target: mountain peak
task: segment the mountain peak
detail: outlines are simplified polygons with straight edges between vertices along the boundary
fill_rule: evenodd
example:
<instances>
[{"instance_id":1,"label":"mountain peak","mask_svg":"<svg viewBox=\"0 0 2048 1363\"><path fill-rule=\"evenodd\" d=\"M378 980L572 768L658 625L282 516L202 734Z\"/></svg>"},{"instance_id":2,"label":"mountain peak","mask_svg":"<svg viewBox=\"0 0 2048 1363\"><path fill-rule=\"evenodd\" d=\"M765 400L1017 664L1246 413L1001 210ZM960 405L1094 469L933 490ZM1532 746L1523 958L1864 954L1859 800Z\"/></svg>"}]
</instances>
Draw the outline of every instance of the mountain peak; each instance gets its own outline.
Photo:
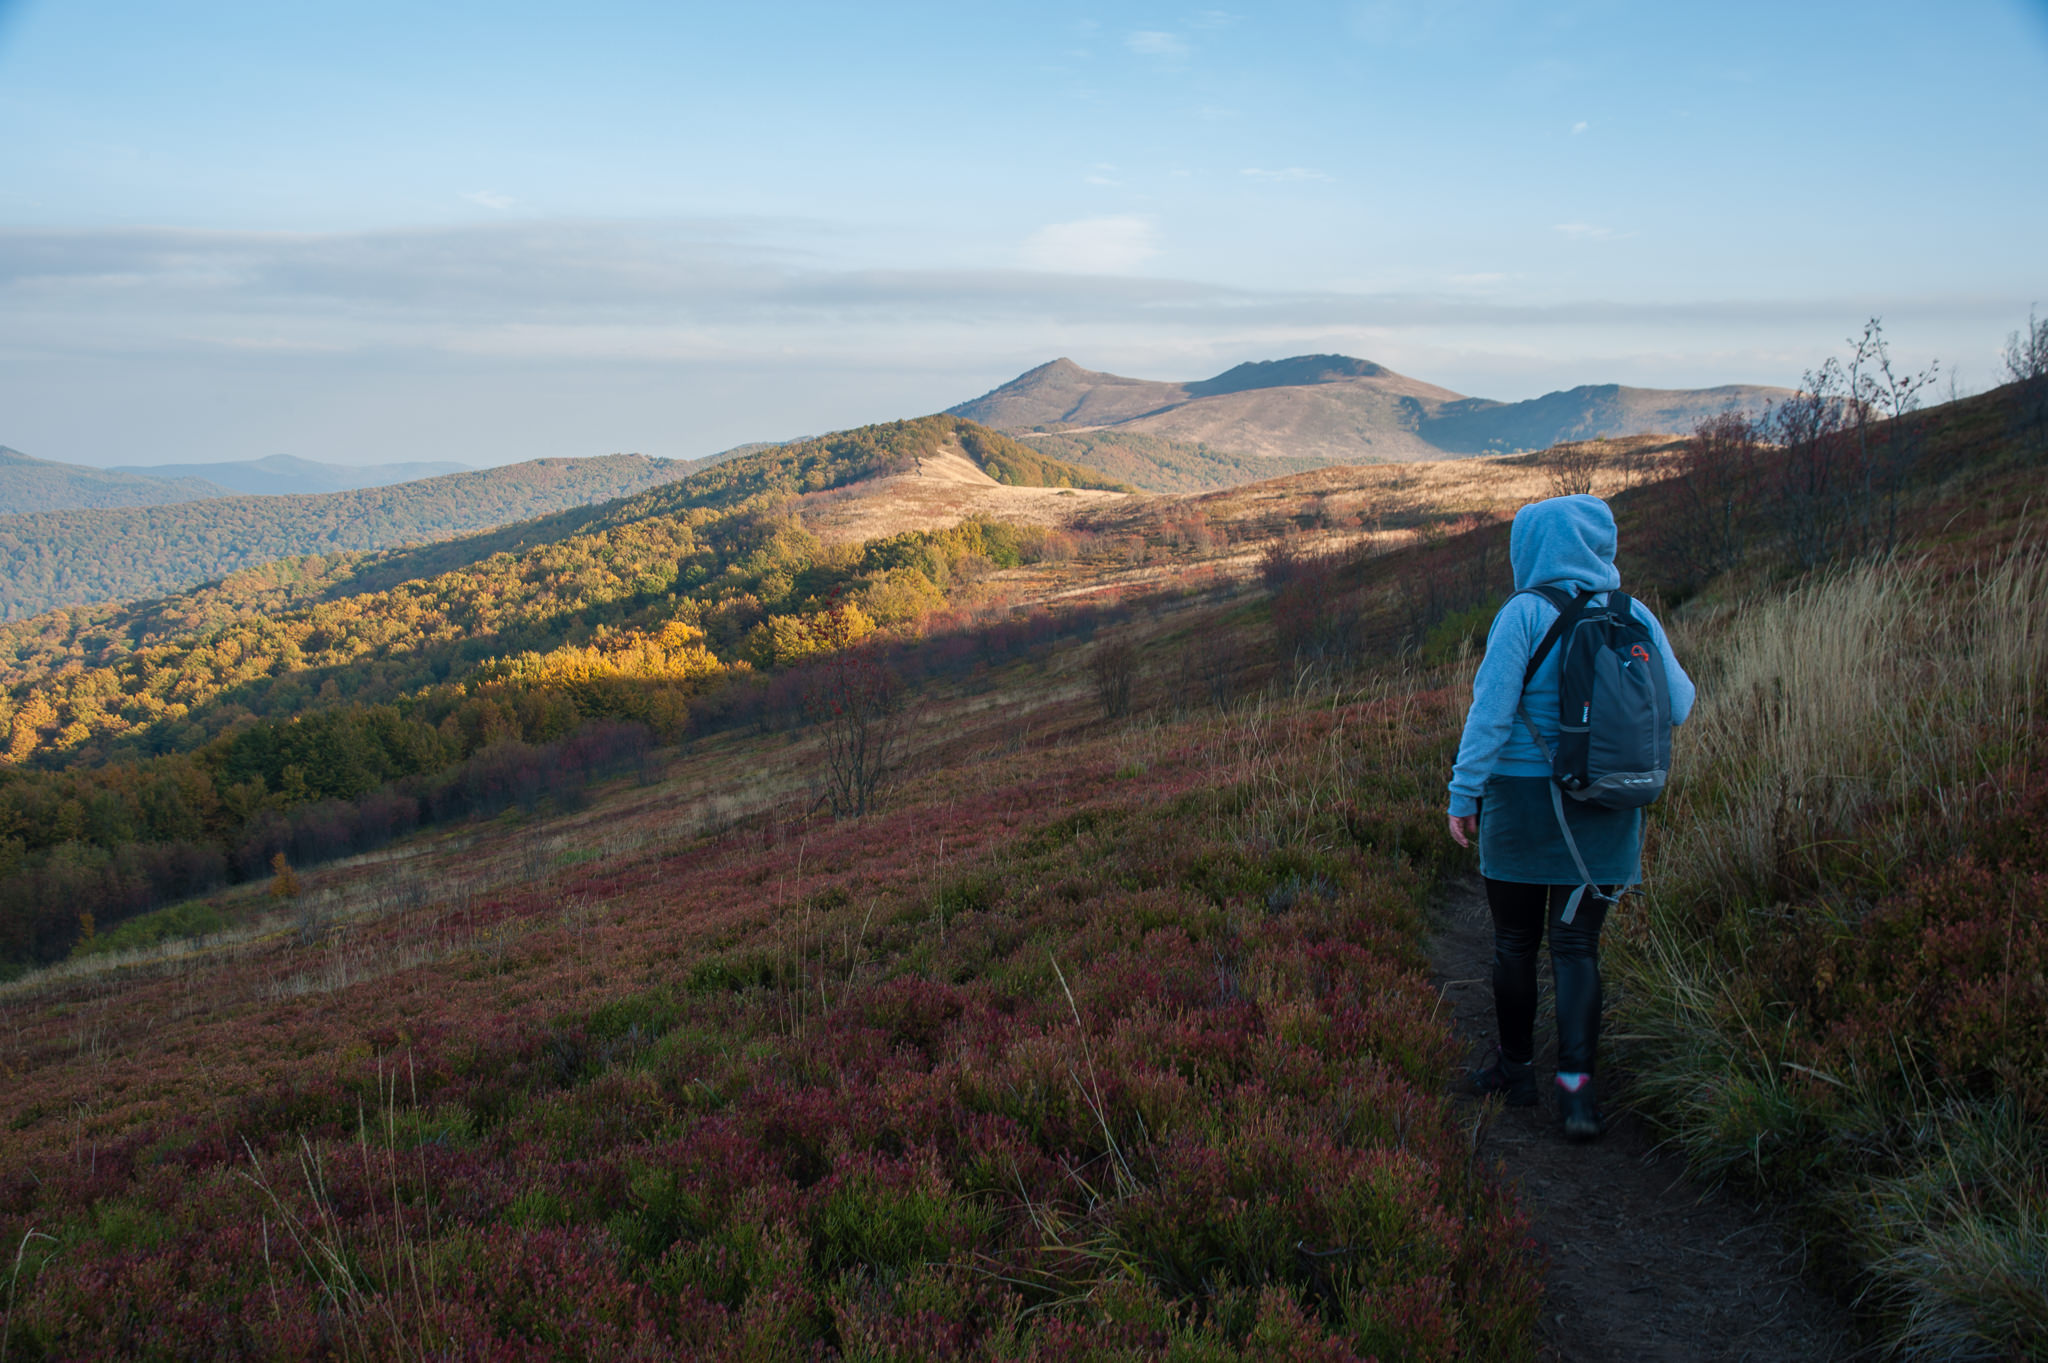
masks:
<instances>
[{"instance_id":1,"label":"mountain peak","mask_svg":"<svg viewBox=\"0 0 2048 1363\"><path fill-rule=\"evenodd\" d=\"M1211 379L1187 384L1187 392L1196 397L1264 388L1298 386L1361 378L1378 378L1390 375L1392 371L1374 362L1337 354L1313 354L1268 361L1253 361L1240 364Z\"/></svg>"}]
</instances>

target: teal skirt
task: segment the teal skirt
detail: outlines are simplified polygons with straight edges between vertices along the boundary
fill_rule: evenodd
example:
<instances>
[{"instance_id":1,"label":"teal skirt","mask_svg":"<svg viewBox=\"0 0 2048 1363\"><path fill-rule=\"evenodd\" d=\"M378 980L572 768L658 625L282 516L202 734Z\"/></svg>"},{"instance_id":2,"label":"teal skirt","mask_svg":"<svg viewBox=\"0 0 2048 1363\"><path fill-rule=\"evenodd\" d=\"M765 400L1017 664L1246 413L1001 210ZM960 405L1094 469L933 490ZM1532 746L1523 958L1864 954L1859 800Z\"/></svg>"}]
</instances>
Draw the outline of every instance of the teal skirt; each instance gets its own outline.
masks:
<instances>
[{"instance_id":1,"label":"teal skirt","mask_svg":"<svg viewBox=\"0 0 2048 1363\"><path fill-rule=\"evenodd\" d=\"M1479 843L1481 874L1489 879L1527 884L1578 885L1583 879L1561 834L1550 793L1551 778L1494 775L1484 785L1480 814ZM1640 809L1612 810L1591 807L1566 796L1563 800L1566 819L1593 884L1607 886L1639 884L1642 816Z\"/></svg>"}]
</instances>

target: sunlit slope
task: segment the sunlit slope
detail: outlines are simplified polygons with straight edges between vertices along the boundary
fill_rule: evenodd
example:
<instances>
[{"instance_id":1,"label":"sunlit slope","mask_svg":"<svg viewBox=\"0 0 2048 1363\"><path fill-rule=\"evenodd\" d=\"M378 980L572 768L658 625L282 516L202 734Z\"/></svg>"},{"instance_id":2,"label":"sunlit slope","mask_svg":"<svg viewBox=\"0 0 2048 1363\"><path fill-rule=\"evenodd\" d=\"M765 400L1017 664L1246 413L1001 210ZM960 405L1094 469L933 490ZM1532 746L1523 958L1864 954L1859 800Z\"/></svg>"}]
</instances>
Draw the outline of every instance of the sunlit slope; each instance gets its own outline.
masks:
<instances>
[{"instance_id":1,"label":"sunlit slope","mask_svg":"<svg viewBox=\"0 0 2048 1363\"><path fill-rule=\"evenodd\" d=\"M1077 494L1056 504L1083 504L1106 480L955 418L929 418L848 432L749 454L633 496L447 544L386 555L279 564L171 602L42 616L0 630L0 701L8 761L67 761L137 744L187 748L249 713L278 716L340 700L389 701L422 686L458 680L485 658L555 649L599 630L636 630L681 621L732 662L757 656L749 635L770 616L815 614L834 590L881 581L893 568L825 554L800 519L798 499L855 483L871 483L889 515L891 476L916 478L918 460L951 450L997 508L1005 494L1042 502L1063 484ZM973 508L953 506L918 523L951 526ZM882 592L868 597L874 610L888 611Z\"/></svg>"}]
</instances>

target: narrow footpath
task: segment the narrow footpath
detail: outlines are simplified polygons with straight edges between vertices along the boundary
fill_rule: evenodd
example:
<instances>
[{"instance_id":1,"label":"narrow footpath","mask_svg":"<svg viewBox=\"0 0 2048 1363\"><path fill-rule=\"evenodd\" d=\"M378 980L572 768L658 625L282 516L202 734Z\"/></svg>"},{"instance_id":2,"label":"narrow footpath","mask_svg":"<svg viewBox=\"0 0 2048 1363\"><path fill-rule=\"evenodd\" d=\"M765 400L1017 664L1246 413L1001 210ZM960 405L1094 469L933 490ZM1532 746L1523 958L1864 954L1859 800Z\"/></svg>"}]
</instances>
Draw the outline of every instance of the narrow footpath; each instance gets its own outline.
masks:
<instances>
[{"instance_id":1,"label":"narrow footpath","mask_svg":"<svg viewBox=\"0 0 2048 1363\"><path fill-rule=\"evenodd\" d=\"M1533 1230L1549 1261L1541 1356L1556 1363L1737 1363L1851 1359L1846 1318L1834 1301L1807 1288L1798 1277L1799 1257L1769 1221L1727 1197L1708 1193L1686 1179L1680 1159L1657 1151L1642 1123L1619 1107L1627 1092L1605 1094L1608 1130L1598 1142L1575 1146L1565 1141L1550 1100L1555 1044L1546 959L1538 1024L1538 1073L1545 1100L1535 1108L1502 1108L1483 1136L1482 1157L1501 1163L1534 1220ZM1479 881L1454 881L1439 909L1431 944L1433 978L1476 1065L1490 1056L1495 1035L1490 975L1493 932ZM1453 1081L1478 1120L1480 1103L1462 1072Z\"/></svg>"}]
</instances>

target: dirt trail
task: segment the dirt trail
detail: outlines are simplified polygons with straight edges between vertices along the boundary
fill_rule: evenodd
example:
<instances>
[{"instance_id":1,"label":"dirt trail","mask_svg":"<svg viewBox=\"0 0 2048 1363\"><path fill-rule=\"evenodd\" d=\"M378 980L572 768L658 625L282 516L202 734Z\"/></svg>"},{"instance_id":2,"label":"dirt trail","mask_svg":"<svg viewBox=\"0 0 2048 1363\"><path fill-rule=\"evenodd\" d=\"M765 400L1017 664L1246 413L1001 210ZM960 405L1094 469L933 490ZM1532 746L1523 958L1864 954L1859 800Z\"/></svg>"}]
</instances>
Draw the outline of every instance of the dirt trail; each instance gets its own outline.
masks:
<instances>
[{"instance_id":1,"label":"dirt trail","mask_svg":"<svg viewBox=\"0 0 2048 1363\"><path fill-rule=\"evenodd\" d=\"M1847 1360L1847 1320L1837 1304L1807 1288L1797 1276L1798 1258L1770 1223L1725 1197L1708 1194L1686 1180L1680 1160L1655 1151L1642 1123L1618 1107L1626 1098L1626 1076L1608 1068L1605 1101L1610 1127L1599 1142L1574 1146L1564 1140L1550 1100L1555 1044L1547 963L1538 1022L1538 1072L1545 1100L1536 1108L1503 1108L1485 1135L1484 1156L1502 1163L1534 1219L1534 1233L1550 1259L1541 1357L1561 1363L1646 1363ZM1495 1033L1490 977L1492 934L1482 888L1476 879L1453 884L1439 912L1431 944L1433 976L1476 1063L1490 1055ZM1461 1073L1457 1091L1471 1094Z\"/></svg>"}]
</instances>

